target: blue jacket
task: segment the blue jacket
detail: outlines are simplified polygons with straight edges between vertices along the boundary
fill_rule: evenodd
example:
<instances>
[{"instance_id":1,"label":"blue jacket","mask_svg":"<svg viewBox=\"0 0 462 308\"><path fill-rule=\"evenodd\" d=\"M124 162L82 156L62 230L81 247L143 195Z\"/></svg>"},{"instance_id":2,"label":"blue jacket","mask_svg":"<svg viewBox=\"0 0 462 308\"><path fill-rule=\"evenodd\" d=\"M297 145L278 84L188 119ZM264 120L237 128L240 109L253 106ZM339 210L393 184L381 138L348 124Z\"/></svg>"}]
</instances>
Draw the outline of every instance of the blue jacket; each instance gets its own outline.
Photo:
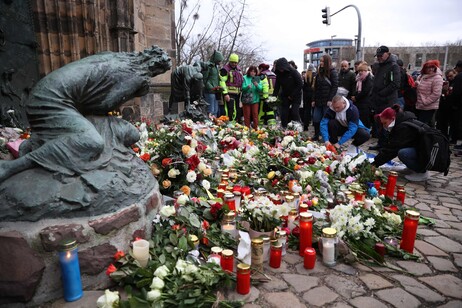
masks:
<instances>
[{"instance_id":1,"label":"blue jacket","mask_svg":"<svg viewBox=\"0 0 462 308\"><path fill-rule=\"evenodd\" d=\"M359 118L359 112L356 106L349 100L347 100L347 104L345 113L346 113L347 130L340 139L338 143L342 145L354 136L359 128L365 129L369 131L369 129L363 125ZM320 123L320 128L321 134L325 142L329 140L328 125L329 121L336 118L337 113L330 107L326 112L323 118Z\"/></svg>"}]
</instances>

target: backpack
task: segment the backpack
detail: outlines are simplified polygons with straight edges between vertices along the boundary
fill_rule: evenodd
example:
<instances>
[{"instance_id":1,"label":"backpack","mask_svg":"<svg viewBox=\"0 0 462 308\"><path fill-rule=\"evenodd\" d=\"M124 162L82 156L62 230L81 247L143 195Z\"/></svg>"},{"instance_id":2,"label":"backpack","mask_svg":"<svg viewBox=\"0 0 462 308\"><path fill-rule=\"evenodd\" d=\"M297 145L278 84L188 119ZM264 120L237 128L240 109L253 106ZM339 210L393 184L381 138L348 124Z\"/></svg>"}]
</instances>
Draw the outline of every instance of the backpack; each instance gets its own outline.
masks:
<instances>
[{"instance_id":1,"label":"backpack","mask_svg":"<svg viewBox=\"0 0 462 308\"><path fill-rule=\"evenodd\" d=\"M419 139L417 148L418 154L419 152L418 159L420 164L425 166L425 170L443 172L445 176L448 174L450 163L450 158L451 152L449 146L449 140L442 132L429 126L428 125L417 120L403 122L419 131Z\"/></svg>"},{"instance_id":2,"label":"backpack","mask_svg":"<svg viewBox=\"0 0 462 308\"><path fill-rule=\"evenodd\" d=\"M403 90L403 95L405 102L406 106L415 106L417 99L417 94L416 85L414 80L410 74L406 73L407 82L404 84L406 85Z\"/></svg>"}]
</instances>

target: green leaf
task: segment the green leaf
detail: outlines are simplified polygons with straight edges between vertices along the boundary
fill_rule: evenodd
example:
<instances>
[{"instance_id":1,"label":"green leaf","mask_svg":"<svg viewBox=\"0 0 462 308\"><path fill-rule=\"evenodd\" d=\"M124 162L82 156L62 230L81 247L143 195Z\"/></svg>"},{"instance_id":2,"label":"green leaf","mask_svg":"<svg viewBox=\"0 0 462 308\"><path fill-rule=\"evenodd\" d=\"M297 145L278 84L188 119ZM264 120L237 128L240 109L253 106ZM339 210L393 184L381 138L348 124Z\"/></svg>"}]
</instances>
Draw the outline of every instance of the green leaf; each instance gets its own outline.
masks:
<instances>
[{"instance_id":1,"label":"green leaf","mask_svg":"<svg viewBox=\"0 0 462 308\"><path fill-rule=\"evenodd\" d=\"M179 239L179 243L178 245L179 249L183 250L184 251L188 251L188 246L186 237L182 237Z\"/></svg>"},{"instance_id":2,"label":"green leaf","mask_svg":"<svg viewBox=\"0 0 462 308\"><path fill-rule=\"evenodd\" d=\"M169 239L172 244L176 246L178 245L178 236L177 238L176 234L172 233L169 235Z\"/></svg>"},{"instance_id":3,"label":"green leaf","mask_svg":"<svg viewBox=\"0 0 462 308\"><path fill-rule=\"evenodd\" d=\"M200 228L201 226L201 225L198 215L193 213L193 214L190 215L189 220L192 226L196 228Z\"/></svg>"},{"instance_id":4,"label":"green leaf","mask_svg":"<svg viewBox=\"0 0 462 308\"><path fill-rule=\"evenodd\" d=\"M146 278L142 279L136 282L136 287L138 288L142 288L146 286L149 286L152 282L152 278Z\"/></svg>"},{"instance_id":5,"label":"green leaf","mask_svg":"<svg viewBox=\"0 0 462 308\"><path fill-rule=\"evenodd\" d=\"M158 259L161 264L165 264L166 260L166 258L164 254L161 254Z\"/></svg>"}]
</instances>

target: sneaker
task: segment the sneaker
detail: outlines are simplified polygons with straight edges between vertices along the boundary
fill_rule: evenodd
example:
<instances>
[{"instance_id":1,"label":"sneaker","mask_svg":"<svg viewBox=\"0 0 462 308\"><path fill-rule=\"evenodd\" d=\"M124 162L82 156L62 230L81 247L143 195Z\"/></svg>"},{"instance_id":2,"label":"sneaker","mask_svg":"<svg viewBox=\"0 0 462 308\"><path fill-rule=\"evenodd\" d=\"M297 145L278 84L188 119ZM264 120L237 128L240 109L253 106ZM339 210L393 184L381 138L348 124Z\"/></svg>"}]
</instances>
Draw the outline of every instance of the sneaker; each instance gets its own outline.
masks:
<instances>
[{"instance_id":1,"label":"sneaker","mask_svg":"<svg viewBox=\"0 0 462 308\"><path fill-rule=\"evenodd\" d=\"M410 181L414 182L425 181L429 178L429 172L427 171L423 173L419 173L415 172L411 174L407 175L405 175L405 178Z\"/></svg>"},{"instance_id":2,"label":"sneaker","mask_svg":"<svg viewBox=\"0 0 462 308\"><path fill-rule=\"evenodd\" d=\"M383 147L381 146L377 144L378 145L371 146L370 145L369 150L372 150L377 151L381 149Z\"/></svg>"}]
</instances>

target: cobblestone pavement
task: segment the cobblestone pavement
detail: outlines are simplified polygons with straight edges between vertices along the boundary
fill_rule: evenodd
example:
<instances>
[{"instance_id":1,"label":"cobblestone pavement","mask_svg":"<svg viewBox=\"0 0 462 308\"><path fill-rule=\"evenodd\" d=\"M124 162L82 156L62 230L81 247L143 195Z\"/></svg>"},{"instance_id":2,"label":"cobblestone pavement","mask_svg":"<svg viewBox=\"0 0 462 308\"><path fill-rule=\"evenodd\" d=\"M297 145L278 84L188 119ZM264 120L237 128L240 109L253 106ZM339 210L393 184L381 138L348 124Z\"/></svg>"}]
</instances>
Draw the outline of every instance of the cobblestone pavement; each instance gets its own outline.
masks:
<instances>
[{"instance_id":1,"label":"cobblestone pavement","mask_svg":"<svg viewBox=\"0 0 462 308\"><path fill-rule=\"evenodd\" d=\"M419 226L415 252L423 257L423 262L405 261L392 258L386 258L390 267L369 267L359 264L347 265L341 262L332 268L325 267L318 259L313 270L306 270L303 266L303 260L296 251L288 251L279 269L273 269L266 265L264 271L272 280L251 288L251 293L243 297L234 292L227 295L228 299L246 300L245 308L270 307L280 308L317 307L375 307L397 307L401 308L412 307L462 307L462 158L453 156L450 171L446 177L438 173L431 172L431 178L425 182L409 182L400 176L397 184L404 184L406 191L405 206L417 208L422 215L434 218L437 224L431 228ZM86 291L83 299L73 303L64 303L61 299L51 306L69 308L92 307L103 291ZM366 149L372 141L361 148Z\"/></svg>"},{"instance_id":2,"label":"cobblestone pavement","mask_svg":"<svg viewBox=\"0 0 462 308\"><path fill-rule=\"evenodd\" d=\"M275 269L265 266L265 272L272 280L251 289L251 294L246 297L246 308L259 307L288 307L292 308L303 307L427 307L462 307L462 158L453 156L450 171L447 177L431 171L431 178L425 182L409 182L401 175L397 183L405 185L406 193L405 206L417 208L421 214L436 219L436 225L432 227L419 226L415 252L423 257L423 262L406 261L387 257L386 260L391 268L385 267L368 267L358 263L349 266L341 262L332 268L325 267L318 259L313 270L308 270L303 267L303 259L295 252L290 250L284 258L280 269ZM367 149L371 142L361 148ZM234 293L236 299L241 297Z\"/></svg>"}]
</instances>

